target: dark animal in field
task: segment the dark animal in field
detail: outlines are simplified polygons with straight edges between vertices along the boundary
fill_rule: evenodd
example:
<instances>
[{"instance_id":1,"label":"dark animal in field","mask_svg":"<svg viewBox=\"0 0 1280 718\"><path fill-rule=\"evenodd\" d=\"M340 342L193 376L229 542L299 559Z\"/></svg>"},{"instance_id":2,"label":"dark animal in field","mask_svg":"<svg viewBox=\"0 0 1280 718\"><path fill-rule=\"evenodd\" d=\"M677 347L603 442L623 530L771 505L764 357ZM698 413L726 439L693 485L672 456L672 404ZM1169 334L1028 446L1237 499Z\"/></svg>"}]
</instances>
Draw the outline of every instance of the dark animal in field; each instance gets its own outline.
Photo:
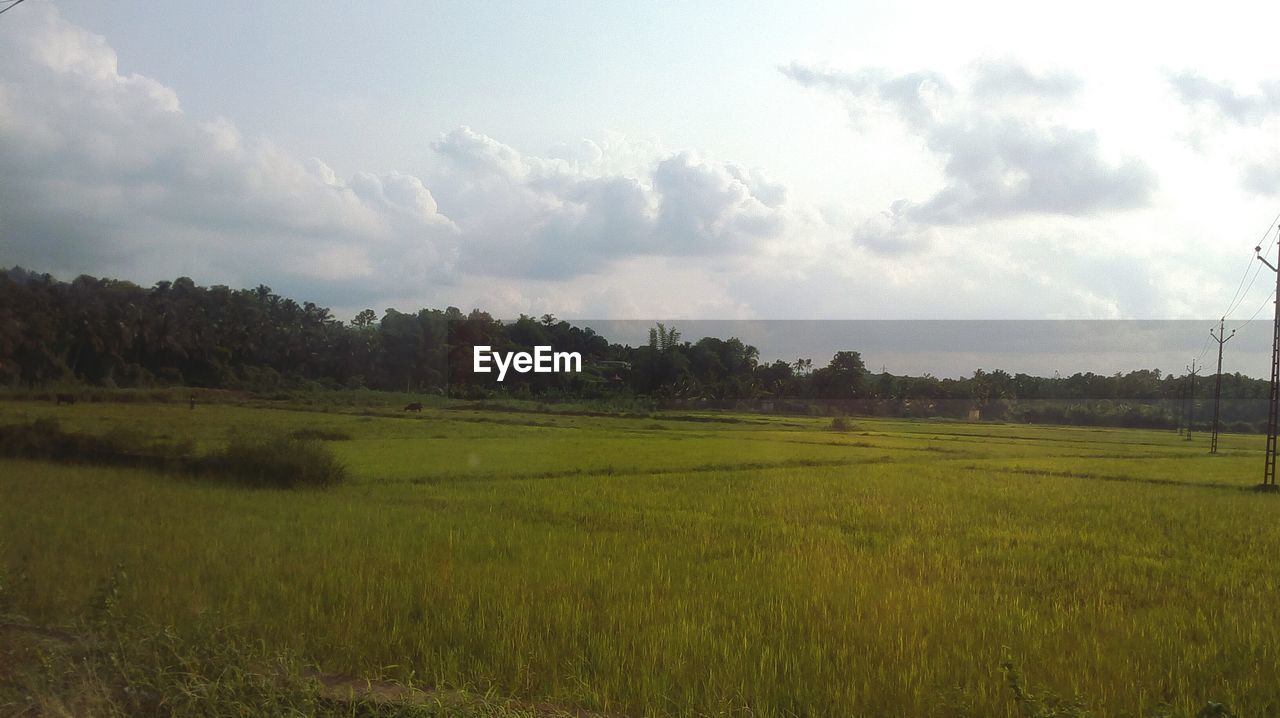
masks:
<instances>
[{"instance_id":1,"label":"dark animal in field","mask_svg":"<svg viewBox=\"0 0 1280 718\"><path fill-rule=\"evenodd\" d=\"M56 405L68 404L69 405L74 405L77 400L76 395L60 393L55 395L55 401Z\"/></svg>"},{"instance_id":2,"label":"dark animal in field","mask_svg":"<svg viewBox=\"0 0 1280 718\"><path fill-rule=\"evenodd\" d=\"M414 411L420 413L423 409L423 403L417 402L407 404L403 411Z\"/></svg>"}]
</instances>

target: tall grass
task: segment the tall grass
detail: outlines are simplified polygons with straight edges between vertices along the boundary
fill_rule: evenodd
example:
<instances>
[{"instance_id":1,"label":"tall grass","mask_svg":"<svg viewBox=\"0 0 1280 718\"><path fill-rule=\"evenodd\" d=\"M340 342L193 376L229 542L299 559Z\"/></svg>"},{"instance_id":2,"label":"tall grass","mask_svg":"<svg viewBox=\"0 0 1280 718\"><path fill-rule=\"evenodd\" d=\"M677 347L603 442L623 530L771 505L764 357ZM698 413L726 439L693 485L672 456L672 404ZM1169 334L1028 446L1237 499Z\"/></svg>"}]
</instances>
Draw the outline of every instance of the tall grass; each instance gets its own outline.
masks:
<instances>
[{"instance_id":1,"label":"tall grass","mask_svg":"<svg viewBox=\"0 0 1280 718\"><path fill-rule=\"evenodd\" d=\"M135 432L117 430L105 435L64 431L55 419L41 418L26 424L0 425L0 457L5 457L88 463L106 466L131 466L154 470L181 472L205 478L231 481L252 487L269 488L329 487L347 480L346 466L324 446L318 436L333 438L346 435L331 431L301 430L290 435L254 435L236 434L225 447L205 455L196 455L191 441L167 441L144 437Z\"/></svg>"},{"instance_id":2,"label":"tall grass","mask_svg":"<svg viewBox=\"0 0 1280 718\"><path fill-rule=\"evenodd\" d=\"M455 688L625 715L1194 715L1212 700L1242 715L1263 715L1280 701L1280 617L1265 609L1280 588L1270 557L1280 538L1276 498L1248 493L1262 444L1248 437L1225 437L1218 457L1169 433L859 420L857 432L831 433L830 421L718 424L622 419L564 416L547 425L468 422L465 412L432 413L418 420L227 409L193 430L223 438L235 426L336 427L353 437L332 446L352 467L353 481L328 492L248 492L193 482L172 482L138 469L0 461L0 563L24 578L8 591L13 610L43 624L65 621L89 601L105 565L121 561L130 579L119 586L119 610L175 629L175 634L198 643L208 615L225 616L235 634L340 673ZM181 433L177 414L142 420ZM92 413L69 415L89 427Z\"/></svg>"},{"instance_id":3,"label":"tall grass","mask_svg":"<svg viewBox=\"0 0 1280 718\"><path fill-rule=\"evenodd\" d=\"M329 487L344 482L347 476L346 466L317 439L290 436L254 437L241 435L236 437L222 450L204 458L198 468L199 473L228 477L247 486L267 488Z\"/></svg>"}]
</instances>

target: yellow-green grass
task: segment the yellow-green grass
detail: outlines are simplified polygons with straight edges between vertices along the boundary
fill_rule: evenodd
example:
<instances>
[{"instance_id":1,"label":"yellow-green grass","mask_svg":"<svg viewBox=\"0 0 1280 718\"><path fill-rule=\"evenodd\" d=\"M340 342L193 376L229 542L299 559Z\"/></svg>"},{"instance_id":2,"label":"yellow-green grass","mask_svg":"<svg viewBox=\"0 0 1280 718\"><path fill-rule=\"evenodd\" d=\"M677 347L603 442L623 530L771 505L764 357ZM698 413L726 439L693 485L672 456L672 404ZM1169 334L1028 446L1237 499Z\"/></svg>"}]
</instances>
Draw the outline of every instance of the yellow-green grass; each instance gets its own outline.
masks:
<instances>
[{"instance_id":1,"label":"yellow-green grass","mask_svg":"<svg viewBox=\"0 0 1280 718\"><path fill-rule=\"evenodd\" d=\"M327 413L226 406L74 405L0 404L0 423L56 415L70 431L134 430L217 446L233 433L326 429L352 438L328 443L353 470L350 484L325 491L245 490L138 471L0 460L0 564L9 574L11 610L47 624L76 617L117 562L126 570L121 611L182 629L214 614L243 634L300 653L331 671L397 677L631 715L745 712L765 715L1020 715L999 666L1010 657L1038 690L1082 698L1099 715L1152 715L1167 706L1188 715L1213 699L1247 716L1280 706L1280 616L1273 607L1280 590L1280 497L1249 492L1261 474L1261 437L1224 435L1221 455L1208 456L1205 436L1189 442L1170 432L854 419L849 433L830 432L828 419L714 416L630 419L452 410Z\"/></svg>"}]
</instances>

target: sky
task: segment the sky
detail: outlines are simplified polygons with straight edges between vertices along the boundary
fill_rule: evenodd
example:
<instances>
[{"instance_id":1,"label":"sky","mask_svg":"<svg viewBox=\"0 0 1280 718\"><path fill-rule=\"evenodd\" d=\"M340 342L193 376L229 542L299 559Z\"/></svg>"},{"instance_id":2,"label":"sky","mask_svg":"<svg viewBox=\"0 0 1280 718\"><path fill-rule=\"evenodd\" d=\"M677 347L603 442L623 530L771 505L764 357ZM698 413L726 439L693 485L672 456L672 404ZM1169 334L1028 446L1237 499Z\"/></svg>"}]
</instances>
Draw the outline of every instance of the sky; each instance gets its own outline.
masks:
<instances>
[{"instance_id":1,"label":"sky","mask_svg":"<svg viewBox=\"0 0 1280 718\"><path fill-rule=\"evenodd\" d=\"M526 314L599 319L1218 319L1247 332L1267 331L1273 275L1252 258L1254 245L1269 245L1280 206L1280 71L1273 36L1280 8L1230 2L1149 10L1123 3L726 2L424 2L29 0L0 16L0 266L20 265L67 279L82 273L150 282L188 275L201 284L258 285L330 307L343 319L364 308L479 307L501 318Z\"/></svg>"}]
</instances>

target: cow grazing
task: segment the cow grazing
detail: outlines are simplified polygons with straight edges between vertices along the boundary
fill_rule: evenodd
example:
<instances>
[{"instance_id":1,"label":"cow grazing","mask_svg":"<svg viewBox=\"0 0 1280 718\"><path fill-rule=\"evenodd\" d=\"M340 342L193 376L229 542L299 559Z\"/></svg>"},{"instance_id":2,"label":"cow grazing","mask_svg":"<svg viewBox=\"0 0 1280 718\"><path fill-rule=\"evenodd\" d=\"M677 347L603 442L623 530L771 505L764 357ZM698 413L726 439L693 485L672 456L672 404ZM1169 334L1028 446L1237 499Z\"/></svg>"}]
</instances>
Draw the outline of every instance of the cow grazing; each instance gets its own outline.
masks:
<instances>
[{"instance_id":1,"label":"cow grazing","mask_svg":"<svg viewBox=\"0 0 1280 718\"><path fill-rule=\"evenodd\" d=\"M55 395L55 403L59 406L63 404L74 405L77 400L76 396L72 394L59 393Z\"/></svg>"},{"instance_id":2,"label":"cow grazing","mask_svg":"<svg viewBox=\"0 0 1280 718\"><path fill-rule=\"evenodd\" d=\"M403 411L414 411L420 413L423 409L422 403L418 402L407 404Z\"/></svg>"}]
</instances>

